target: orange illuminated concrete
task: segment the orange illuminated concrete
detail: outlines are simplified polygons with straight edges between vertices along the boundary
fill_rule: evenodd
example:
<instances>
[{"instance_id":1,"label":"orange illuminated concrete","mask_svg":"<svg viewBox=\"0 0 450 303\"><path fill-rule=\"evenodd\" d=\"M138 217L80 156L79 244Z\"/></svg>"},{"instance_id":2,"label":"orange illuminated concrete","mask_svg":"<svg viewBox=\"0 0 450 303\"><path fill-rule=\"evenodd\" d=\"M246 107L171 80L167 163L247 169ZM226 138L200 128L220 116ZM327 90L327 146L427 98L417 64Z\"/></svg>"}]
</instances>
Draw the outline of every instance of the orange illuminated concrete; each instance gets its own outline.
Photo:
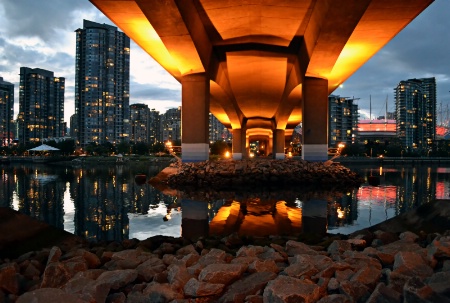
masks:
<instances>
[{"instance_id":1,"label":"orange illuminated concrete","mask_svg":"<svg viewBox=\"0 0 450 303\"><path fill-rule=\"evenodd\" d=\"M316 117L303 117L313 115L315 111L305 108L309 104L319 109L316 116L323 116L326 111L324 99L319 102L304 100L304 92L310 91L306 83L316 83L317 78L327 85L320 89L320 96L330 94L428 6L433 0L276 0L116 0L92 0L90 1L182 84L184 78L196 74L204 76L210 83L201 87L209 87L209 97L200 92L203 99L190 102L183 96L182 109L192 103L201 105L202 109L209 104L209 109L227 128L243 131L251 142L256 135L279 141L271 144L274 148L273 155L280 155L280 140L276 130L284 130L285 136L289 136L296 125L303 121L303 128L314 132L318 122L310 123ZM327 159L327 131L320 127L317 137L310 137L311 143L303 142L304 159L318 160ZM199 139L182 147L195 154L200 150L197 158L206 158L203 146L209 142ZM240 151L232 150L238 155L247 153L240 139ZM182 121L183 136L192 128ZM191 98L197 94L187 93Z\"/></svg>"}]
</instances>

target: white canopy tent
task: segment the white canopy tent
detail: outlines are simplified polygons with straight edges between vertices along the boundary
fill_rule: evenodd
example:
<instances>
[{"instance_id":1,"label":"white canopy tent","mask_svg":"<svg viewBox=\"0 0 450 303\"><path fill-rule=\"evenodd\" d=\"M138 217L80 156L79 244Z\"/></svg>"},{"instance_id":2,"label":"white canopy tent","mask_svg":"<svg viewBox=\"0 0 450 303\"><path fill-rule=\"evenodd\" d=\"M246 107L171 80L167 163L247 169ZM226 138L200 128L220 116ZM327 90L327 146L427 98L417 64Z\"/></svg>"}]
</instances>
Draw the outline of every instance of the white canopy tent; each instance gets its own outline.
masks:
<instances>
[{"instance_id":1,"label":"white canopy tent","mask_svg":"<svg viewBox=\"0 0 450 303\"><path fill-rule=\"evenodd\" d=\"M41 145L36 147L28 150L29 151L59 151L59 149L45 144L43 144Z\"/></svg>"}]
</instances>

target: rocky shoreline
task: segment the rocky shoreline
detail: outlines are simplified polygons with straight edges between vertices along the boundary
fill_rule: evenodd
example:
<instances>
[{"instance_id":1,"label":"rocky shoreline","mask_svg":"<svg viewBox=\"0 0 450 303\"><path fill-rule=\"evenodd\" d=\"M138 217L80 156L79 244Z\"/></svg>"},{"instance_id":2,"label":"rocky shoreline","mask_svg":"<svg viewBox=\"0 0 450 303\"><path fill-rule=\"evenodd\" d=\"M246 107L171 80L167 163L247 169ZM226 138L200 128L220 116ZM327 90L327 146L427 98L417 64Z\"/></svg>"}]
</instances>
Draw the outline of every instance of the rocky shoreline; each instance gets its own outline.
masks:
<instances>
[{"instance_id":1,"label":"rocky shoreline","mask_svg":"<svg viewBox=\"0 0 450 303\"><path fill-rule=\"evenodd\" d=\"M358 186L364 182L361 176L342 165L331 161L321 162L311 162L299 159L286 159L282 160L264 159L245 159L243 160L228 160L208 161L192 163L172 163L168 169L173 169L166 181L168 186L175 188L180 188L188 186L199 187L208 187L217 189L258 186L294 186L301 187L306 186L310 187L320 185L320 189L338 186ZM158 181L158 175L154 180Z\"/></svg>"},{"instance_id":2,"label":"rocky shoreline","mask_svg":"<svg viewBox=\"0 0 450 303\"><path fill-rule=\"evenodd\" d=\"M67 302L170 302L174 303L189 302L378 302L450 302L450 260L449 201L441 200L420 207L416 210L368 229L357 232L349 236L329 235L317 242L307 244L299 238L275 236L269 237L240 237L235 234L222 238L201 238L192 242L185 239L158 236L142 241L134 239L117 242L95 244L73 240L23 254L18 257L0 259L0 302ZM406 231L414 225L416 232Z\"/></svg>"}]
</instances>

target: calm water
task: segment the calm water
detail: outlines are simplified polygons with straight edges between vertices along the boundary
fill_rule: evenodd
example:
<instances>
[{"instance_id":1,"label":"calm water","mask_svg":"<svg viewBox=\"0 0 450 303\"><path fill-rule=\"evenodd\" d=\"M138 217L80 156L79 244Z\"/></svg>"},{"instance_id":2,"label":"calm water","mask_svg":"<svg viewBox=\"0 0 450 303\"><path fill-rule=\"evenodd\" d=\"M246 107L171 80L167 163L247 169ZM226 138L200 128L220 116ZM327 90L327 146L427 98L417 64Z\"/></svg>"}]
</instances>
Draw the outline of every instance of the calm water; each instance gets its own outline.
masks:
<instances>
[{"instance_id":1,"label":"calm water","mask_svg":"<svg viewBox=\"0 0 450 303\"><path fill-rule=\"evenodd\" d=\"M151 166L147 162L123 165L92 165L88 167L13 164L0 166L0 207L8 207L90 240L121 240L129 238L145 239L157 235L193 237L217 234L226 235L235 232L245 235L295 234L305 232L346 234L381 222L434 199L445 199L449 198L450 168L442 167L420 167L374 168L350 167L365 177L379 176L380 186L372 186L367 183L353 190L318 192L304 191L301 187L278 190L255 190L228 192L217 192L206 190L192 192L168 191L161 192L146 183L136 182L135 175L144 170L148 180L164 166Z\"/></svg>"}]
</instances>

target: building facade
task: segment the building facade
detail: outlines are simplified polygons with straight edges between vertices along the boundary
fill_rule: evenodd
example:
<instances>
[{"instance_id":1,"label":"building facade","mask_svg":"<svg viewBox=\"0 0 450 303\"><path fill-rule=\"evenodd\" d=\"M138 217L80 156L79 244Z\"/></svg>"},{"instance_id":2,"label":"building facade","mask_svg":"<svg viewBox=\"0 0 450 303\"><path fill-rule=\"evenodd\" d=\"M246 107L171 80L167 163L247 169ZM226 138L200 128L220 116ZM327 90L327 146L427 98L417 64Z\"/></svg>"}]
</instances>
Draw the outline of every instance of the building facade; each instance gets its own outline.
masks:
<instances>
[{"instance_id":1,"label":"building facade","mask_svg":"<svg viewBox=\"0 0 450 303\"><path fill-rule=\"evenodd\" d=\"M165 114L160 115L160 139L159 141L164 143L168 141L181 141L181 107L174 108L167 110Z\"/></svg>"},{"instance_id":2,"label":"building facade","mask_svg":"<svg viewBox=\"0 0 450 303\"><path fill-rule=\"evenodd\" d=\"M130 131L131 129L130 136L130 142L135 143L148 143L150 135L150 110L147 105L143 104L131 104L130 107Z\"/></svg>"},{"instance_id":3,"label":"building facade","mask_svg":"<svg viewBox=\"0 0 450 303\"><path fill-rule=\"evenodd\" d=\"M129 141L130 126L129 97L130 40L124 33L118 31L116 27L84 20L82 29L76 29L76 64L75 87L75 113L77 117L78 133L77 140L79 145L84 146L90 143L102 144L106 142L117 143L123 141Z\"/></svg>"},{"instance_id":4,"label":"building facade","mask_svg":"<svg viewBox=\"0 0 450 303\"><path fill-rule=\"evenodd\" d=\"M19 109L18 122L19 130L18 135L19 139L19 143L24 144L37 142L41 142L45 139L65 136L64 111L65 78L61 77L55 77L52 71L36 68L20 67L20 74L19 99Z\"/></svg>"},{"instance_id":5,"label":"building facade","mask_svg":"<svg viewBox=\"0 0 450 303\"><path fill-rule=\"evenodd\" d=\"M2 77L0 77L0 140L1 138L0 146L9 146L14 138L13 120L14 94L14 84L4 81Z\"/></svg>"},{"instance_id":6,"label":"building facade","mask_svg":"<svg viewBox=\"0 0 450 303\"><path fill-rule=\"evenodd\" d=\"M74 138L78 138L78 119L77 114L73 114L70 118L70 137Z\"/></svg>"},{"instance_id":7,"label":"building facade","mask_svg":"<svg viewBox=\"0 0 450 303\"><path fill-rule=\"evenodd\" d=\"M413 151L421 151L431 149L436 136L436 82L434 77L432 78L412 79L401 81L394 90L396 107L396 118L397 122L396 129L397 135L404 147Z\"/></svg>"},{"instance_id":8,"label":"building facade","mask_svg":"<svg viewBox=\"0 0 450 303\"><path fill-rule=\"evenodd\" d=\"M149 133L149 142L152 146L153 145L160 142L160 125L161 127L160 116L159 111L154 110L156 109L151 109L150 112Z\"/></svg>"},{"instance_id":9,"label":"building facade","mask_svg":"<svg viewBox=\"0 0 450 303\"><path fill-rule=\"evenodd\" d=\"M351 98L342 97L334 95L330 95L328 98L329 106L329 118L328 147L338 147L339 143L351 144L356 140L358 127L358 121L359 117L358 112L358 106L354 103L355 99Z\"/></svg>"},{"instance_id":10,"label":"building facade","mask_svg":"<svg viewBox=\"0 0 450 303\"><path fill-rule=\"evenodd\" d=\"M230 143L231 143L232 139L232 136L230 131L216 118L213 114L209 113L209 135L210 143L212 143L218 141L224 141Z\"/></svg>"}]
</instances>

